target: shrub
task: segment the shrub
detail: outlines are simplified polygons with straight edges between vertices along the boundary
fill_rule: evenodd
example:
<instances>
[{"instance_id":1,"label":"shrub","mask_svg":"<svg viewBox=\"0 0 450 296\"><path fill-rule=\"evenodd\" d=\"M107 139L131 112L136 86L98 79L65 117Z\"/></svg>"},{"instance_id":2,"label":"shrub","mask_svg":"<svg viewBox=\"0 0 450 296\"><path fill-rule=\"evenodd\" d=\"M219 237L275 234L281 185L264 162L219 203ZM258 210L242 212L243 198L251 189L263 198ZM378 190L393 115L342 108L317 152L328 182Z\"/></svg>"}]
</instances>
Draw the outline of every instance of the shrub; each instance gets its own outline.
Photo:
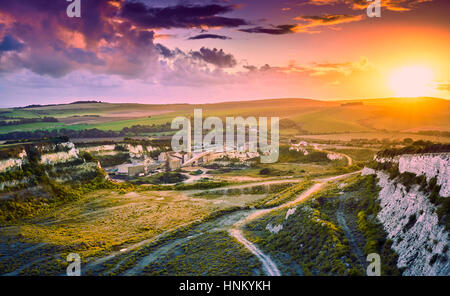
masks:
<instances>
[{"instance_id":1,"label":"shrub","mask_svg":"<svg viewBox=\"0 0 450 296\"><path fill-rule=\"evenodd\" d=\"M411 214L409 218L407 224L404 226L403 231L404 232L408 231L411 228L415 225L417 219L415 214Z\"/></svg>"}]
</instances>

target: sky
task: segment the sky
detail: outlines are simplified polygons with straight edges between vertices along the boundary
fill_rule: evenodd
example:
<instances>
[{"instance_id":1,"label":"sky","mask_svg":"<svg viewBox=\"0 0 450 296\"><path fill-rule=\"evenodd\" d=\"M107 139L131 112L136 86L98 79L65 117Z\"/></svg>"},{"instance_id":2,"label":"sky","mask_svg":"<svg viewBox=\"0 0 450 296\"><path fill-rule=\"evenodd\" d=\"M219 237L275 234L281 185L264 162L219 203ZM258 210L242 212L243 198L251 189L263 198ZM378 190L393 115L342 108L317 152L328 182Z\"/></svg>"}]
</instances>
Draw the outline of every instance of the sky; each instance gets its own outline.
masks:
<instances>
[{"instance_id":1,"label":"sky","mask_svg":"<svg viewBox=\"0 0 450 296\"><path fill-rule=\"evenodd\" d=\"M430 96L450 99L450 62L448 53L450 42L450 20L447 15L450 7L449 0L382 0L381 17L368 18L366 8L371 2L360 0L197 0L188 1L168 0L81 0L81 18L69 18L66 11L70 3L65 0L10 0L0 2L0 107L61 103L92 99L110 102L161 104L184 103L200 103L277 98L307 98L324 100L355 99L412 96Z\"/></svg>"}]
</instances>

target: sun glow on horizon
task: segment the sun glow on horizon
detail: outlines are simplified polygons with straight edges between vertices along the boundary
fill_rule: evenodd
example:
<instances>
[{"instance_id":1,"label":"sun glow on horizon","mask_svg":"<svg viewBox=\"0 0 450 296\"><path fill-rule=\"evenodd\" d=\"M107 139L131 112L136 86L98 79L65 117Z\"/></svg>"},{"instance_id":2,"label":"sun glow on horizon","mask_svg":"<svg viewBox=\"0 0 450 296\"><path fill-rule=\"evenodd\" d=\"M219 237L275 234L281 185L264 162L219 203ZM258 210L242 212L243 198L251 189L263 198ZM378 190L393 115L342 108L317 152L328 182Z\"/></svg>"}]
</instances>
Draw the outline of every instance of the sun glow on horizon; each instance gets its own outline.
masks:
<instances>
[{"instance_id":1,"label":"sun glow on horizon","mask_svg":"<svg viewBox=\"0 0 450 296\"><path fill-rule=\"evenodd\" d=\"M395 70L391 74L389 78L389 83L390 87L395 93L396 97L415 97L431 95L433 91L432 85L433 83L434 75L433 71L429 68L421 66L407 66Z\"/></svg>"}]
</instances>

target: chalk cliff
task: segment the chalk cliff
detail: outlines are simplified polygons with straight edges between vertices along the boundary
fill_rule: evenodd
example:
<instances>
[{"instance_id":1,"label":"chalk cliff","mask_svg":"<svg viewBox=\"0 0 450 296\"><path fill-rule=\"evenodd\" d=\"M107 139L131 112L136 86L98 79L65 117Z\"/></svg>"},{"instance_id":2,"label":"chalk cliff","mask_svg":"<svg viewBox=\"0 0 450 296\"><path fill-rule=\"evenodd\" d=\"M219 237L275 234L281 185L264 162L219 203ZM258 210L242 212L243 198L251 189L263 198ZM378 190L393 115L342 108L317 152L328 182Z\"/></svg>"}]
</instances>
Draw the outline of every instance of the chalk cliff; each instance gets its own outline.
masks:
<instances>
[{"instance_id":1,"label":"chalk cliff","mask_svg":"<svg viewBox=\"0 0 450 296\"><path fill-rule=\"evenodd\" d=\"M419 185L415 185L409 188L399 183L397 178L390 180L388 174L382 171L376 171L369 168L364 168L362 175L376 174L380 188L379 197L381 209L377 216L393 243L392 247L399 255L397 266L404 270L403 275L427 275L431 276L438 275L450 275L450 267L449 234L444 225L439 224L436 205L429 200L430 192L419 191ZM449 168L450 164L449 153L435 154L403 155L392 158L375 159L380 162L390 162L398 164L400 173L409 172L418 176L423 175L429 180L435 177L437 180L437 184L441 185L440 199L449 195L449 183L450 179Z\"/></svg>"}]
</instances>

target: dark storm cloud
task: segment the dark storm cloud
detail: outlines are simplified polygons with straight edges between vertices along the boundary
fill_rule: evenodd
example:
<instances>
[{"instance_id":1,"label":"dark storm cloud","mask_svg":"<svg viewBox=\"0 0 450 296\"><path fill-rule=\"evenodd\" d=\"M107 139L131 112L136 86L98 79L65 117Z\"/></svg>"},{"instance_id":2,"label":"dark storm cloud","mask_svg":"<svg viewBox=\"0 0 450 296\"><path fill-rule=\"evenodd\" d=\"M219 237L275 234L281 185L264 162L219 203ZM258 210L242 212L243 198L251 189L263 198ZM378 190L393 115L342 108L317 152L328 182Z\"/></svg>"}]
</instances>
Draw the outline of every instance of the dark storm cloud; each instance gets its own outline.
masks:
<instances>
[{"instance_id":1,"label":"dark storm cloud","mask_svg":"<svg viewBox=\"0 0 450 296\"><path fill-rule=\"evenodd\" d=\"M163 45L161 44L156 44L155 46L160 55L164 57L169 59L174 58L181 55L182 56L186 56L186 54L184 52L177 48L173 50L171 50Z\"/></svg>"},{"instance_id":2,"label":"dark storm cloud","mask_svg":"<svg viewBox=\"0 0 450 296\"><path fill-rule=\"evenodd\" d=\"M82 18L69 18L66 13L68 2L64 0L23 0L21 1L0 1L0 13L2 20L0 27L0 52L9 51L8 55L0 55L0 72L11 71L26 68L40 75L60 77L76 70L83 69L97 73L116 74L126 78L133 78L151 75L158 67L158 59L162 56L167 58L183 55L193 60L201 60L219 67L233 67L236 63L234 57L220 50L203 48L199 51L185 54L178 49L172 51L161 45L154 45L155 35L152 29L165 28L224 27L236 27L248 24L244 19L226 17L222 15L231 12L236 8L232 5L221 3L217 4L188 4L156 7L136 1L114 0L96 0L82 1ZM204 34L192 38L197 39L215 38L224 39L227 36Z\"/></svg>"},{"instance_id":3,"label":"dark storm cloud","mask_svg":"<svg viewBox=\"0 0 450 296\"><path fill-rule=\"evenodd\" d=\"M247 29L241 29L238 31L249 33L259 33L263 34L280 35L292 33L294 33L293 29L296 28L296 25L281 25L277 26L273 26L272 28L256 27Z\"/></svg>"},{"instance_id":4,"label":"dark storm cloud","mask_svg":"<svg viewBox=\"0 0 450 296\"><path fill-rule=\"evenodd\" d=\"M24 45L24 44L13 38L12 36L6 35L0 43L0 52L13 51L19 51L23 49Z\"/></svg>"},{"instance_id":5,"label":"dark storm cloud","mask_svg":"<svg viewBox=\"0 0 450 296\"><path fill-rule=\"evenodd\" d=\"M185 6L181 5L159 8L146 6L143 2L126 2L122 8L119 16L141 26L149 28L163 28L167 29L176 28L189 28L205 26L212 27L236 27L246 25L248 22L243 19L218 16L233 11L234 7L230 5L216 5L216 4L200 6Z\"/></svg>"},{"instance_id":6,"label":"dark storm cloud","mask_svg":"<svg viewBox=\"0 0 450 296\"><path fill-rule=\"evenodd\" d=\"M211 39L215 39L228 40L232 38L226 36L213 34L201 34L189 38L189 40L194 40Z\"/></svg>"},{"instance_id":7,"label":"dark storm cloud","mask_svg":"<svg viewBox=\"0 0 450 296\"><path fill-rule=\"evenodd\" d=\"M163 57L168 58L172 58L177 54L161 44L156 44L155 46L158 51Z\"/></svg>"},{"instance_id":8,"label":"dark storm cloud","mask_svg":"<svg viewBox=\"0 0 450 296\"><path fill-rule=\"evenodd\" d=\"M203 62L214 65L219 68L231 68L236 66L237 62L235 58L232 54L228 54L223 51L223 49L219 49L215 48L211 49L206 47L202 47L199 51L190 51L187 53L177 48L173 50L170 49L161 44L155 44L157 49L162 56L170 60L182 59L186 62L193 64L198 63L198 61Z\"/></svg>"},{"instance_id":9,"label":"dark storm cloud","mask_svg":"<svg viewBox=\"0 0 450 296\"><path fill-rule=\"evenodd\" d=\"M44 0L24 0L20 1L0 1L0 14L6 17L2 30L9 36L15 40L22 40L26 46L26 50L22 51L20 55L16 54L3 58L0 64L7 64L9 70L25 68L41 75L48 75L54 77L60 77L82 67L103 66L106 72L105 62L96 56L100 40L105 40L105 43L115 41L120 44L116 37L117 33L124 34L128 44L132 49L134 40L128 37L129 28L114 26L109 19L116 14L118 8L110 4L118 1L94 0L82 1L82 18L69 18L66 13L68 2L61 0L50 1ZM73 46L72 42L78 42L80 49Z\"/></svg>"},{"instance_id":10,"label":"dark storm cloud","mask_svg":"<svg viewBox=\"0 0 450 296\"><path fill-rule=\"evenodd\" d=\"M51 1L45 0L23 0L19 1L0 1L0 13L4 13L15 18L17 26L27 24L38 27L34 31L40 30L47 33L54 33L57 29L61 27L79 32L83 34L87 42L93 42L101 38L107 38L112 36L113 31L107 20L117 14L118 8L111 5L110 3L118 3L123 0L114 0L110 1L104 0L96 0L82 1L82 18L68 18L66 12L67 7L69 3L63 0L55 0ZM44 37L38 34L33 39ZM48 37L54 37L53 34Z\"/></svg>"},{"instance_id":11,"label":"dark storm cloud","mask_svg":"<svg viewBox=\"0 0 450 296\"><path fill-rule=\"evenodd\" d=\"M229 54L227 54L221 49L219 50L215 48L213 49L203 47L198 51L192 51L191 54L193 58L201 59L202 60L208 63L215 65L220 68L230 68L236 66L237 64L236 60L233 55Z\"/></svg>"}]
</instances>

